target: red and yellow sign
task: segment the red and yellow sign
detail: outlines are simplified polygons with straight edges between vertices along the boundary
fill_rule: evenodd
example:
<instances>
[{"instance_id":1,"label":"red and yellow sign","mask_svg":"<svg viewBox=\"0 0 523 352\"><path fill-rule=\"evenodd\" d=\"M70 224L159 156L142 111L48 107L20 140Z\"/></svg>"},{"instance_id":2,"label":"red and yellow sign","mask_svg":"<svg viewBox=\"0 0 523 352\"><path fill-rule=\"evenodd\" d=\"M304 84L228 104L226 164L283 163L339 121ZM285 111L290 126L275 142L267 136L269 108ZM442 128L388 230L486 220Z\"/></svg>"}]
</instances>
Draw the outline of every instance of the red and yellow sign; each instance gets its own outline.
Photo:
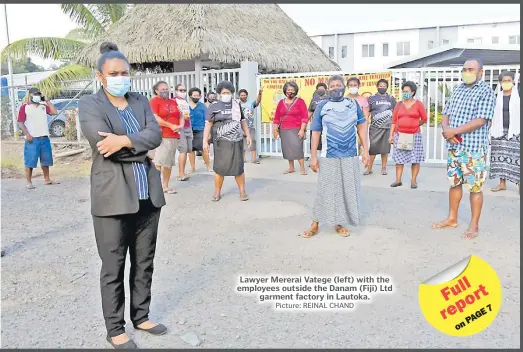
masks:
<instances>
[{"instance_id":1,"label":"red and yellow sign","mask_svg":"<svg viewBox=\"0 0 523 352\"><path fill-rule=\"evenodd\" d=\"M310 103L318 83L327 83L329 76L310 76L306 77L272 78L265 78L261 79L261 86L263 93L261 103L262 123L272 122L277 105L280 100L284 98L283 89L284 84L289 81L295 81L299 88L298 96L305 100L306 104ZM389 82L389 89L390 91L392 72L377 73L361 75L344 75L345 81L351 77L357 77L361 84L359 94L368 97L376 93L377 89L376 85L378 80L385 79Z\"/></svg>"}]
</instances>

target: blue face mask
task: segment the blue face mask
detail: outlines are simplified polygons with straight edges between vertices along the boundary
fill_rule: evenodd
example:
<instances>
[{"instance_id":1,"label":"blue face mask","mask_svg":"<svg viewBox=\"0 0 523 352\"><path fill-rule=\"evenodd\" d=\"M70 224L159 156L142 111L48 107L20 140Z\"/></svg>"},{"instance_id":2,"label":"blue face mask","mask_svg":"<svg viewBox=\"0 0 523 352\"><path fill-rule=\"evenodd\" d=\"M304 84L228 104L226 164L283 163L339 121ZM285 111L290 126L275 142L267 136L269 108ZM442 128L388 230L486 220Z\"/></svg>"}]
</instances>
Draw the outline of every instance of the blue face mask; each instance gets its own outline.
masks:
<instances>
[{"instance_id":1,"label":"blue face mask","mask_svg":"<svg viewBox=\"0 0 523 352\"><path fill-rule=\"evenodd\" d=\"M402 96L403 100L407 100L413 97L413 93L402 93Z\"/></svg>"},{"instance_id":2,"label":"blue face mask","mask_svg":"<svg viewBox=\"0 0 523 352\"><path fill-rule=\"evenodd\" d=\"M124 96L129 90L131 86L130 76L117 76L113 77L106 77L107 82L107 86L105 88L106 91L113 96L118 97Z\"/></svg>"},{"instance_id":3,"label":"blue face mask","mask_svg":"<svg viewBox=\"0 0 523 352\"><path fill-rule=\"evenodd\" d=\"M345 90L346 88L344 87L342 88L336 88L329 90L329 96L332 101L340 101L344 99Z\"/></svg>"}]
</instances>

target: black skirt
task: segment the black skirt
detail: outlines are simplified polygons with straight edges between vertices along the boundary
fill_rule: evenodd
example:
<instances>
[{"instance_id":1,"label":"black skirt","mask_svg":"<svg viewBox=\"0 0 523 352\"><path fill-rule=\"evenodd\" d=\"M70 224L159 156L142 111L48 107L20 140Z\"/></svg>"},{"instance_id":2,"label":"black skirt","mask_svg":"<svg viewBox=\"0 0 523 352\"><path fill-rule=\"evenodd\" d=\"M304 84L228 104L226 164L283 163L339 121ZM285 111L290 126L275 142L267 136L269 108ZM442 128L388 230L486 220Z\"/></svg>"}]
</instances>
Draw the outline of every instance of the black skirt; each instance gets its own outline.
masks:
<instances>
[{"instance_id":1,"label":"black skirt","mask_svg":"<svg viewBox=\"0 0 523 352\"><path fill-rule=\"evenodd\" d=\"M215 173L221 176L241 176L244 172L244 151L243 140L235 142L219 139L214 141L213 145L214 155L213 169Z\"/></svg>"}]
</instances>

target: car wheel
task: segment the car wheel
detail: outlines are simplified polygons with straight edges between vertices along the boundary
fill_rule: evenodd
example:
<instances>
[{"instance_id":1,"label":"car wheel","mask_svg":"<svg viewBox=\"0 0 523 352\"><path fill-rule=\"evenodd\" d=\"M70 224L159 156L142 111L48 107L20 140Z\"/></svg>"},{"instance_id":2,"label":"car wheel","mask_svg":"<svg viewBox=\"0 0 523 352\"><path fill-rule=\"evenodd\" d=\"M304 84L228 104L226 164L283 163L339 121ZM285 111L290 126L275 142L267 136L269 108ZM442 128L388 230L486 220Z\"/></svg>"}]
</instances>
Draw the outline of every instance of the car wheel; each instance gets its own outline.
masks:
<instances>
[{"instance_id":1,"label":"car wheel","mask_svg":"<svg viewBox=\"0 0 523 352\"><path fill-rule=\"evenodd\" d=\"M51 136L56 137L63 137L65 133L65 123L62 121L56 121L51 124L50 132Z\"/></svg>"}]
</instances>

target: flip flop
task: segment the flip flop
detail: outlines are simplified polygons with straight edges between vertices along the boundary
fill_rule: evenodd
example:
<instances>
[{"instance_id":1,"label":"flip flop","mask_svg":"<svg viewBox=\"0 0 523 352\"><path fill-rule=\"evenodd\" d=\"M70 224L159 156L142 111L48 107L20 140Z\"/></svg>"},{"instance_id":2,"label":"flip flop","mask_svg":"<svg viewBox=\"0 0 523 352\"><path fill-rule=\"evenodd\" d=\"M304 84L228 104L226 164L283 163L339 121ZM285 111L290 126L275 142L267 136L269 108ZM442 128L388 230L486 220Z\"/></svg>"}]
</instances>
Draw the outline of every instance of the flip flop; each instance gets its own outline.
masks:
<instances>
[{"instance_id":1,"label":"flip flop","mask_svg":"<svg viewBox=\"0 0 523 352\"><path fill-rule=\"evenodd\" d=\"M247 194L242 194L244 195L240 195L240 200L243 201L248 201L249 199L249 198Z\"/></svg>"},{"instance_id":2,"label":"flip flop","mask_svg":"<svg viewBox=\"0 0 523 352\"><path fill-rule=\"evenodd\" d=\"M26 185L26 189L35 189L36 187L35 186L31 184L32 185Z\"/></svg>"},{"instance_id":3,"label":"flip flop","mask_svg":"<svg viewBox=\"0 0 523 352\"><path fill-rule=\"evenodd\" d=\"M300 175L307 175L307 172L304 170L300 172Z\"/></svg>"},{"instance_id":4,"label":"flip flop","mask_svg":"<svg viewBox=\"0 0 523 352\"><path fill-rule=\"evenodd\" d=\"M172 189L167 189L162 191L164 192L162 193L171 194L177 194L177 191L176 191Z\"/></svg>"},{"instance_id":5,"label":"flip flop","mask_svg":"<svg viewBox=\"0 0 523 352\"><path fill-rule=\"evenodd\" d=\"M456 224L454 225L445 223L445 221L443 221L441 222L432 224L431 228L434 229L454 228L457 228L458 225Z\"/></svg>"},{"instance_id":6,"label":"flip flop","mask_svg":"<svg viewBox=\"0 0 523 352\"><path fill-rule=\"evenodd\" d=\"M283 174L288 174L293 173L296 171L294 170L287 170L283 172L285 173Z\"/></svg>"},{"instance_id":7,"label":"flip flop","mask_svg":"<svg viewBox=\"0 0 523 352\"><path fill-rule=\"evenodd\" d=\"M336 225L338 226L335 226L335 230L340 236L344 237L348 237L350 234L349 230L345 228L340 225Z\"/></svg>"},{"instance_id":8,"label":"flip flop","mask_svg":"<svg viewBox=\"0 0 523 352\"><path fill-rule=\"evenodd\" d=\"M212 199L213 202L217 202L220 201L221 197L222 196L213 196Z\"/></svg>"},{"instance_id":9,"label":"flip flop","mask_svg":"<svg viewBox=\"0 0 523 352\"><path fill-rule=\"evenodd\" d=\"M466 230L463 236L464 239L468 239L471 240L477 238L479 235L479 231L472 231Z\"/></svg>"},{"instance_id":10,"label":"flip flop","mask_svg":"<svg viewBox=\"0 0 523 352\"><path fill-rule=\"evenodd\" d=\"M50 181L52 182L50 182L45 183L44 181L44 185L51 185L60 184L60 182L54 181Z\"/></svg>"},{"instance_id":11,"label":"flip flop","mask_svg":"<svg viewBox=\"0 0 523 352\"><path fill-rule=\"evenodd\" d=\"M368 170L364 172L363 175L365 176L373 174L373 171L368 171Z\"/></svg>"},{"instance_id":12,"label":"flip flop","mask_svg":"<svg viewBox=\"0 0 523 352\"><path fill-rule=\"evenodd\" d=\"M260 161L258 160L253 160L255 161L251 161L251 163L256 164L260 164Z\"/></svg>"},{"instance_id":13,"label":"flip flop","mask_svg":"<svg viewBox=\"0 0 523 352\"><path fill-rule=\"evenodd\" d=\"M381 175L388 175L387 170L382 170L381 173Z\"/></svg>"},{"instance_id":14,"label":"flip flop","mask_svg":"<svg viewBox=\"0 0 523 352\"><path fill-rule=\"evenodd\" d=\"M493 192L505 191L506 189L507 188L503 188L499 186L496 187L491 189L492 193Z\"/></svg>"},{"instance_id":15,"label":"flip flop","mask_svg":"<svg viewBox=\"0 0 523 352\"><path fill-rule=\"evenodd\" d=\"M411 185L411 189L417 189L418 187L419 186L415 183L414 183L412 184Z\"/></svg>"},{"instance_id":16,"label":"flip flop","mask_svg":"<svg viewBox=\"0 0 523 352\"><path fill-rule=\"evenodd\" d=\"M189 175L185 175L182 177L177 177L177 180L180 181L187 181L189 179Z\"/></svg>"},{"instance_id":17,"label":"flip flop","mask_svg":"<svg viewBox=\"0 0 523 352\"><path fill-rule=\"evenodd\" d=\"M397 187L402 186L402 182L395 182L390 185L390 186L394 188Z\"/></svg>"}]
</instances>

